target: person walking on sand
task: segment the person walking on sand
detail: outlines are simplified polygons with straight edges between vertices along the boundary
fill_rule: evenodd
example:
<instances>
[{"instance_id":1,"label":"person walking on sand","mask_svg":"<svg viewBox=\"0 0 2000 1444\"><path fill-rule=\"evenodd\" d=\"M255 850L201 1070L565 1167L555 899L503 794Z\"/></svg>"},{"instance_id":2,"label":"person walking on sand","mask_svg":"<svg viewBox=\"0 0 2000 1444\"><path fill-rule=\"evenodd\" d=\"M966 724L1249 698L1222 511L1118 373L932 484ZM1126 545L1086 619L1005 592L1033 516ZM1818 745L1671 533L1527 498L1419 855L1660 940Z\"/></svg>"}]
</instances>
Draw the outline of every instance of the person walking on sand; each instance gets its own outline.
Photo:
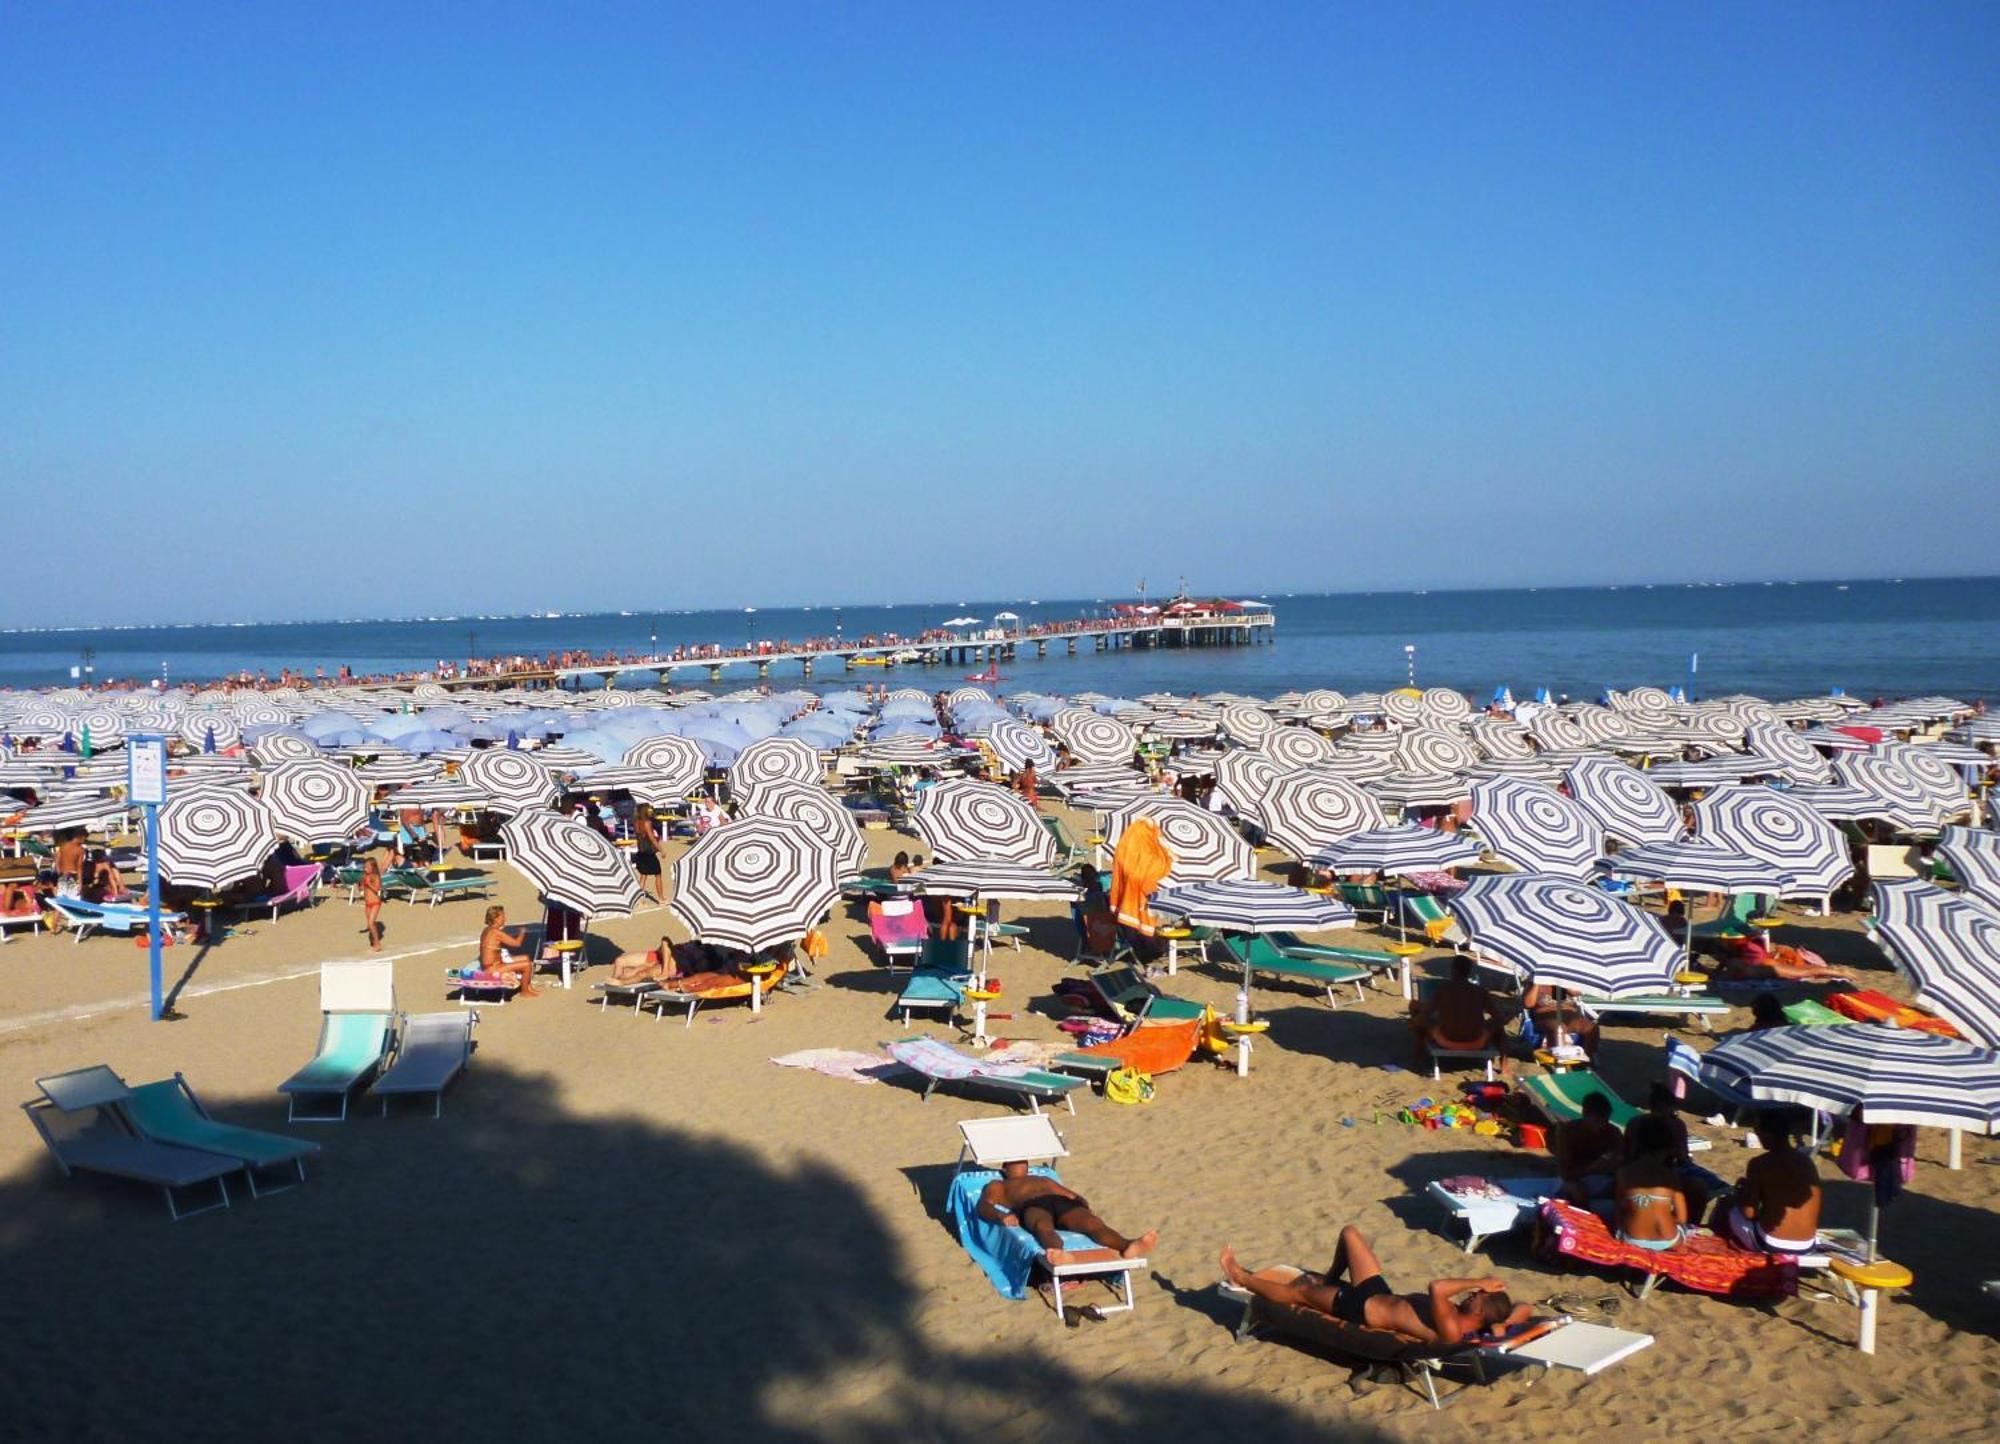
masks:
<instances>
[{"instance_id":1,"label":"person walking on sand","mask_svg":"<svg viewBox=\"0 0 2000 1444\"><path fill-rule=\"evenodd\" d=\"M378 860L371 854L365 861L361 881L361 891L364 908L365 929L369 938L371 951L380 951L382 934L379 920L383 901L383 878Z\"/></svg>"}]
</instances>

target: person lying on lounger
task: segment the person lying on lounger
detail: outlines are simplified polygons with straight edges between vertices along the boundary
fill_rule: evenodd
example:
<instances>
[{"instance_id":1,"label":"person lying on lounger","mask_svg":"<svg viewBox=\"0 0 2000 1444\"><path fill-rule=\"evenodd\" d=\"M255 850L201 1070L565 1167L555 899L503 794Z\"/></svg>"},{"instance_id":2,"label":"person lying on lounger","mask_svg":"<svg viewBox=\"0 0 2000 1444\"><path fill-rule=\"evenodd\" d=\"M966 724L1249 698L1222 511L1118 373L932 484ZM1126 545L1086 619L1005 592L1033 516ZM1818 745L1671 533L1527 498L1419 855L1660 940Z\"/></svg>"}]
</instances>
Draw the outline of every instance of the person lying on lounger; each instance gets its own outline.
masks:
<instances>
[{"instance_id":1,"label":"person lying on lounger","mask_svg":"<svg viewBox=\"0 0 2000 1444\"><path fill-rule=\"evenodd\" d=\"M1753 982L1770 980L1845 983L1850 981L1848 974L1829 965L1815 953L1785 945L1770 949L1759 939L1745 938L1733 942L1721 955L1714 973L1724 979Z\"/></svg>"},{"instance_id":2,"label":"person lying on lounger","mask_svg":"<svg viewBox=\"0 0 2000 1444\"><path fill-rule=\"evenodd\" d=\"M1816 1245L1823 1190L1811 1155L1793 1146L1788 1119L1783 1110L1765 1110L1755 1116L1754 1131L1765 1152L1748 1162L1744 1177L1732 1193L1718 1200L1712 1222L1746 1249L1784 1253L1809 1253Z\"/></svg>"},{"instance_id":3,"label":"person lying on lounger","mask_svg":"<svg viewBox=\"0 0 2000 1444\"><path fill-rule=\"evenodd\" d=\"M613 962L610 982L617 985L626 985L644 982L660 982L678 976L679 970L669 938L662 937L655 949L621 953Z\"/></svg>"},{"instance_id":4,"label":"person lying on lounger","mask_svg":"<svg viewBox=\"0 0 2000 1444\"><path fill-rule=\"evenodd\" d=\"M1055 1179L1031 1173L1027 1162L1003 1163L1000 1178L987 1185L980 1194L976 1212L987 1222L1027 1230L1043 1246L1045 1261L1052 1266L1071 1261L1060 1234L1064 1230L1081 1234L1127 1258L1144 1258L1158 1240L1158 1230L1150 1230L1136 1237L1128 1237L1111 1228L1091 1208L1086 1199Z\"/></svg>"},{"instance_id":5,"label":"person lying on lounger","mask_svg":"<svg viewBox=\"0 0 2000 1444\"><path fill-rule=\"evenodd\" d=\"M1513 1303L1500 1277L1435 1280L1421 1293L1397 1295L1384 1278L1373 1248L1358 1228L1350 1224L1342 1230L1333 1260L1324 1274L1304 1273L1293 1281L1281 1283L1259 1277L1241 1266L1231 1248L1225 1247L1220 1260L1226 1278L1235 1286L1275 1303L1310 1309L1355 1326L1389 1330L1414 1343L1453 1345L1481 1332L1502 1333L1528 1321L1533 1311L1530 1305Z\"/></svg>"},{"instance_id":6,"label":"person lying on lounger","mask_svg":"<svg viewBox=\"0 0 2000 1444\"><path fill-rule=\"evenodd\" d=\"M1450 978L1425 997L1411 1003L1410 1023L1413 1033L1413 1069L1421 1072L1427 1064L1428 1049L1433 1046L1446 1051L1476 1052L1490 1049L1501 1053L1503 1071L1508 1065L1504 1055L1505 1012L1491 992L1474 980L1472 959L1461 955L1452 958Z\"/></svg>"}]
</instances>

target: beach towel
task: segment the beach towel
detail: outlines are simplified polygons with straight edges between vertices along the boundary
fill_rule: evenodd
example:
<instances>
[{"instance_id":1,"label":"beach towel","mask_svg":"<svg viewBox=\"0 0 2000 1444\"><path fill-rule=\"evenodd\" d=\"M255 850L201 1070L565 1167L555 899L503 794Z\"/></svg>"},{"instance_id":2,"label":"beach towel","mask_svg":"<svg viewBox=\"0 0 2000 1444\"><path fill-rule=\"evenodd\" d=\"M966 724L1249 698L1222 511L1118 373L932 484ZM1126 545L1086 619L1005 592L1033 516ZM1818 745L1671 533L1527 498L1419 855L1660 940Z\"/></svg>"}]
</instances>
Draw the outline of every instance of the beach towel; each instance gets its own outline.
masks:
<instances>
[{"instance_id":1,"label":"beach towel","mask_svg":"<svg viewBox=\"0 0 2000 1444\"><path fill-rule=\"evenodd\" d=\"M961 1052L935 1037L922 1036L893 1041L886 1047L891 1058L929 1077L947 1081L960 1081L982 1077L1017 1078L1025 1076L1033 1070L1023 1064L975 1058Z\"/></svg>"},{"instance_id":2,"label":"beach towel","mask_svg":"<svg viewBox=\"0 0 2000 1444\"><path fill-rule=\"evenodd\" d=\"M1901 1003L1875 989L1836 992L1826 998L1827 1005L1847 1019L1860 1022L1888 1023L1898 1027L1954 1038L1963 1036L1950 1023L1912 1005Z\"/></svg>"},{"instance_id":3,"label":"beach towel","mask_svg":"<svg viewBox=\"0 0 2000 1444\"><path fill-rule=\"evenodd\" d=\"M771 1062L780 1067L806 1069L829 1077L860 1084L877 1084L884 1078L901 1070L901 1065L885 1061L880 1055L836 1048L804 1050L770 1058Z\"/></svg>"},{"instance_id":4,"label":"beach towel","mask_svg":"<svg viewBox=\"0 0 2000 1444\"><path fill-rule=\"evenodd\" d=\"M1146 904L1173 867L1174 857L1161 841L1157 822L1141 817L1125 828L1114 854L1110 902L1119 922L1149 935L1153 934L1155 922Z\"/></svg>"},{"instance_id":5,"label":"beach towel","mask_svg":"<svg viewBox=\"0 0 2000 1444\"><path fill-rule=\"evenodd\" d=\"M1027 1297L1027 1284L1043 1256L1043 1246L1028 1230L990 1222L978 1216L976 1209L980 1193L1001 1174L988 1170L967 1170L954 1177L947 1202L947 1215L962 1246L1003 1296L1017 1301ZM1090 1250L1100 1247L1087 1236L1063 1229L1060 1234L1065 1249ZM1059 1174L1045 1166L1033 1166L1030 1174L1060 1182Z\"/></svg>"},{"instance_id":6,"label":"beach towel","mask_svg":"<svg viewBox=\"0 0 2000 1444\"><path fill-rule=\"evenodd\" d=\"M1797 1291L1797 1262L1792 1258L1740 1249L1731 1242L1706 1232L1694 1233L1673 1249L1652 1253L1616 1239L1605 1220L1587 1210L1551 1198L1542 1204L1537 1254L1545 1261L1569 1260L1600 1267L1628 1267L1662 1275L1685 1288L1739 1301L1760 1302L1794 1296Z\"/></svg>"},{"instance_id":7,"label":"beach towel","mask_svg":"<svg viewBox=\"0 0 2000 1444\"><path fill-rule=\"evenodd\" d=\"M1079 1051L1091 1055L1117 1059L1127 1067L1150 1075L1170 1072L1186 1064L1193 1056L1205 1025L1205 1018L1198 1016L1192 1019L1157 1023L1143 1023L1122 1037L1106 1042L1085 1045Z\"/></svg>"}]
</instances>

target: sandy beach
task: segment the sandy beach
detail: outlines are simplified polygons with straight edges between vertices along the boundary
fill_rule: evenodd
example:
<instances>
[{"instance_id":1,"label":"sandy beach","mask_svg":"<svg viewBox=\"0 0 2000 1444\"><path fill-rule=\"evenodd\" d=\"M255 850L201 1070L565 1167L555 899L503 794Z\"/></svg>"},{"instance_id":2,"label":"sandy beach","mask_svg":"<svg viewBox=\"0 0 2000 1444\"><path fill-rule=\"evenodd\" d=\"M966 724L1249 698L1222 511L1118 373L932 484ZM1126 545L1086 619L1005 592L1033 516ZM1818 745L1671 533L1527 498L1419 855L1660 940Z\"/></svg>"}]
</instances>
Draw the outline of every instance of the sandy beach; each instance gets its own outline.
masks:
<instances>
[{"instance_id":1,"label":"sandy beach","mask_svg":"<svg viewBox=\"0 0 2000 1444\"><path fill-rule=\"evenodd\" d=\"M1437 1087L1402 1070L1407 1037L1392 989L1334 1011L1304 990L1260 989L1256 1003L1273 1026L1248 1079L1203 1063L1161 1078L1153 1104L1124 1108L1090 1096L1057 1119L1072 1152L1062 1171L1119 1228L1162 1230L1135 1312L1060 1328L1042 1300L1004 1301L961 1251L939 1214L963 1119L999 1115L1001 1106L772 1066L768 1058L807 1048L867 1049L899 1032L859 914L841 910L817 991L702 1013L690 1027L595 1007L587 985L481 1011L476 1058L436 1121L415 1105L383 1120L367 1100L347 1124L296 1129L325 1146L306 1187L174 1225L153 1192L96 1181L62 1182L25 1122L0 1137L9 1431L14 1437L149 1438L200 1432L475 1436L694 1431L701 1437L1100 1439L1108 1436L1472 1438L1500 1427L1563 1438L1617 1426L1629 1436L1826 1434L1839 1438L1992 1436L2000 1317L1976 1285L1994 1273L1991 1141L1968 1139L1962 1172L1943 1167L1943 1135L1924 1134L1916 1185L1885 1215L1884 1250L1915 1270L1915 1287L1888 1305L1875 1358L1854 1350L1855 1311L1799 1298L1765 1311L1667 1290L1639 1304L1608 1277L1548 1270L1509 1239L1489 1250L1518 1297L1616 1297L1616 1324L1655 1334L1657 1345L1598 1379L1510 1377L1463 1393L1443 1415L1391 1384L1356 1393L1347 1367L1281 1342L1233 1342L1235 1310L1217 1297L1217 1250L1231 1242L1249 1262L1319 1265L1347 1221L1377 1238L1391 1280L1404 1288L1488 1266L1466 1261L1420 1194L1425 1180L1459 1172L1534 1174L1547 1160L1496 1140L1402 1127L1385 1115ZM145 953L122 940L30 936L0 948L0 1065L21 1100L39 1075L103 1061L134 1082L183 1072L222 1117L282 1128L277 1083L305 1059L316 1031L318 963L364 952L360 911L334 890L311 912L246 925L205 954L168 950L184 1020L145 1020ZM442 968L470 956L478 903L386 909L402 1007L446 1007ZM1067 969L1069 925L1058 907L1014 906L1032 935L994 964L1014 1016L997 1034L1054 1041L1048 989ZM1799 938L1893 992L1895 977L1847 916L1800 927ZM1659 1073L1657 1029L1609 1029L1603 1071L1629 1097ZM658 910L599 926L594 951L686 933ZM1165 986L1226 1008L1235 986L1224 972L1193 966ZM1747 1157L1738 1135L1696 1124L1716 1171L1733 1178ZM1861 1189L1829 1183L1828 1222L1860 1223ZM499 897L525 917L533 893L502 864ZM870 832L878 863L910 839Z\"/></svg>"}]
</instances>

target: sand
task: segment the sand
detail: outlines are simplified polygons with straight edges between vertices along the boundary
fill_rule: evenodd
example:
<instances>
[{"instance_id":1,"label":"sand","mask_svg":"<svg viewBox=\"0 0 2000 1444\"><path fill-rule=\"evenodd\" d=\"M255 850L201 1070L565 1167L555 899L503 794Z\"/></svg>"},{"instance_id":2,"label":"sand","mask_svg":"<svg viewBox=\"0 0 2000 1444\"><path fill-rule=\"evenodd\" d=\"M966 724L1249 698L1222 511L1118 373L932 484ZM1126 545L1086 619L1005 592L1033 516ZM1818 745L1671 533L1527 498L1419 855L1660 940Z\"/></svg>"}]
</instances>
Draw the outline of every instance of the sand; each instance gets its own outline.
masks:
<instances>
[{"instance_id":1,"label":"sand","mask_svg":"<svg viewBox=\"0 0 2000 1444\"><path fill-rule=\"evenodd\" d=\"M2000 1429L2000 1309L1976 1285L1999 1274L1992 1140L1967 1140L1962 1171L1943 1167L1943 1135L1925 1133L1915 1187L1885 1216L1885 1250L1916 1271L1915 1287L1886 1306L1877 1356L1856 1352L1854 1310L1800 1299L1761 1311L1665 1289L1639 1304L1609 1278L1549 1270L1508 1239L1468 1262L1419 1197L1423 1181L1455 1172L1543 1172L1548 1160L1495 1141L1374 1121L1436 1086L1399 1071L1408 1043L1392 991L1335 1011L1305 990L1260 989L1256 1005L1273 1026L1248 1079L1206 1064L1163 1077L1152 1105L1124 1108L1090 1096L1057 1118L1072 1151L1063 1174L1121 1228L1162 1230L1135 1312L1060 1327L1044 1302L1002 1300L959 1248L938 1213L958 1144L955 1120L1004 1113L999 1105L773 1067L767 1058L807 1048L869 1048L899 1032L859 914L841 911L818 991L700 1014L691 1028L595 1007L588 986L480 1011L478 1055L436 1122L419 1106L301 1131L325 1146L305 1187L174 1225L152 1192L97 1180L62 1182L25 1121L0 1131L0 1323L8 1437L653 1435L1064 1440L1133 1437L1568 1437L1615 1428L1626 1437L1985 1435ZM363 953L360 911L332 892L313 912L250 924L205 954L169 950L170 981L193 963L175 1023L145 1020L145 953L122 940L23 937L0 948L0 1076L25 1100L36 1076L103 1061L134 1082L184 1072L219 1115L255 1126L284 1126L276 1084L306 1058L316 1029L318 962ZM1350 1388L1348 1368L1279 1342L1234 1343L1214 1258L1226 1241L1248 1262L1320 1265L1344 1222L1370 1232L1398 1286L1494 1268L1529 1300L1563 1292L1618 1299L1617 1324L1655 1334L1657 1345L1596 1379L1515 1377L1466 1392L1441 1416L1398 1387ZM442 968L469 957L479 903L385 909L403 1007L445 1008ZM1015 1020L994 1025L1001 1036L1058 1039L1044 1006L1071 946L1061 909L1014 906L1034 935L995 964ZM1661 1072L1658 1029L1609 1028L1603 1070L1630 1097ZM1847 917L1795 934L1893 992L1893 975ZM599 950L686 934L665 911L601 925ZM1185 967L1169 990L1227 1008L1235 987L1225 973ZM1733 1177L1748 1156L1735 1134L1695 1124L1717 1172ZM1863 1194L1844 1180L1829 1186L1828 1222L1859 1223ZM535 913L530 889L502 864L500 893L518 918ZM872 832L878 862L911 840Z\"/></svg>"}]
</instances>

